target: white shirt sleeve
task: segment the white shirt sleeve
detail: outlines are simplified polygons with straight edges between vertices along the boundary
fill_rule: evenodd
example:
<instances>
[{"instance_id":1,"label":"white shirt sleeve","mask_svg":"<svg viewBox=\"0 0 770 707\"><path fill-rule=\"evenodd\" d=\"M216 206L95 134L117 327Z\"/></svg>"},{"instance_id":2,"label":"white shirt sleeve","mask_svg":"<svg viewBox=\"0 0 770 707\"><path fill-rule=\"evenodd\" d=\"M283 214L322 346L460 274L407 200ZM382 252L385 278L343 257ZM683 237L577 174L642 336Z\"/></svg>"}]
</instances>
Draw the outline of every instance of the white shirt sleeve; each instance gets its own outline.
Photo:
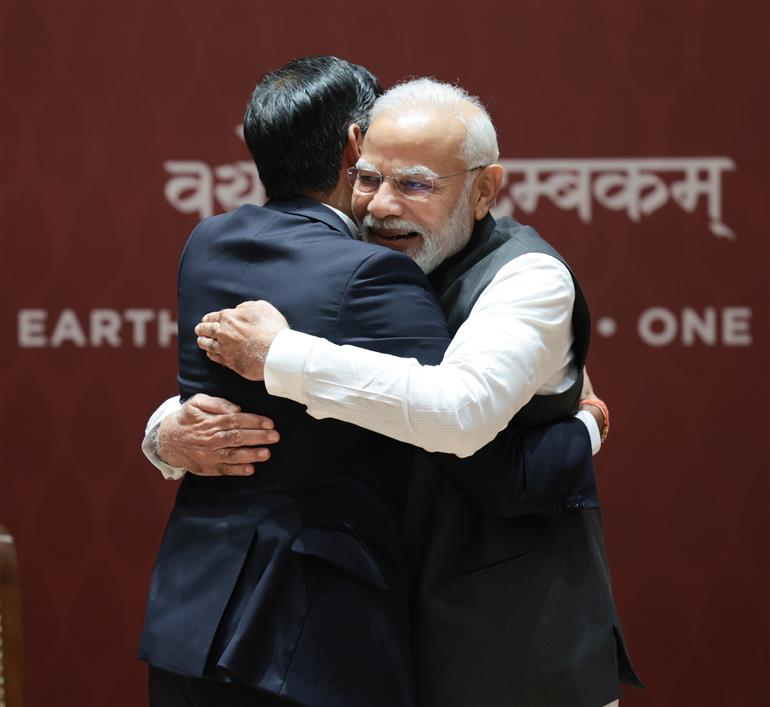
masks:
<instances>
[{"instance_id":1,"label":"white shirt sleeve","mask_svg":"<svg viewBox=\"0 0 770 707\"><path fill-rule=\"evenodd\" d=\"M153 447L153 437L159 424L163 418L178 411L182 406L179 396L165 400L152 414L146 424L145 435L142 444L142 450L150 462L160 470L165 479L172 480L177 480L182 478L187 470L183 468L179 468L171 466L162 461L157 455Z\"/></svg>"},{"instance_id":2,"label":"white shirt sleeve","mask_svg":"<svg viewBox=\"0 0 770 707\"><path fill-rule=\"evenodd\" d=\"M586 427L588 431L591 443L592 451L592 455L596 455L601 448L601 433L597 422L592 414L586 410L581 410L576 413L575 417L582 421Z\"/></svg>"},{"instance_id":3,"label":"white shirt sleeve","mask_svg":"<svg viewBox=\"0 0 770 707\"><path fill-rule=\"evenodd\" d=\"M508 262L479 297L469 316L457 332L439 366L422 366L414 359L401 358L349 346L337 346L325 340L289 330L281 331L271 346L265 365L265 382L269 392L307 405L308 413L318 419L334 417L431 451L449 452L461 457L469 456L489 442L535 394L561 393L575 382L578 372L572 360L571 320L575 289L569 272L561 262L546 254L528 253ZM591 415L580 417L589 429L594 428L598 438L598 429Z\"/></svg>"}]
</instances>

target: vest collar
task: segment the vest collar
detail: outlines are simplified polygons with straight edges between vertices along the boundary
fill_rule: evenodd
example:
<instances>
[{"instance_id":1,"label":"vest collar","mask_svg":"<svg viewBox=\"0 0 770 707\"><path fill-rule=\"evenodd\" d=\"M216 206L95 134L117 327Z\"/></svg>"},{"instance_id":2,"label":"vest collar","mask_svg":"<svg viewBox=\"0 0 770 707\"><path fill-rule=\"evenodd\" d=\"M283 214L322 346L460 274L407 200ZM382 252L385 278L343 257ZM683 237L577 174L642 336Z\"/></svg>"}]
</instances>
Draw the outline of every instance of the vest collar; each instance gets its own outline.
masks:
<instances>
[{"instance_id":1,"label":"vest collar","mask_svg":"<svg viewBox=\"0 0 770 707\"><path fill-rule=\"evenodd\" d=\"M501 237L495 231L497 225L495 219L488 213L484 218L476 222L469 241L463 249L443 262L430 274L429 278L435 290L439 295L455 280L500 244Z\"/></svg>"}]
</instances>

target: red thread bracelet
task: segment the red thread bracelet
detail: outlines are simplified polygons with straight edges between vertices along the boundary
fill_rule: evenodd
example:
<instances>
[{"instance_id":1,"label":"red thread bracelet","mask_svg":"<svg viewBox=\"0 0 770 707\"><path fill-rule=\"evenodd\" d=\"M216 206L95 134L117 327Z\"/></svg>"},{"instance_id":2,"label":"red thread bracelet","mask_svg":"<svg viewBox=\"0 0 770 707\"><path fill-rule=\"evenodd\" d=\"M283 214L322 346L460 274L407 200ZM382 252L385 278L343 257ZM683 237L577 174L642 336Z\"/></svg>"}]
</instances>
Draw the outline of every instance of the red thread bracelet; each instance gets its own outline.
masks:
<instances>
[{"instance_id":1,"label":"red thread bracelet","mask_svg":"<svg viewBox=\"0 0 770 707\"><path fill-rule=\"evenodd\" d=\"M592 405L600 409L604 418L604 424L601 430L600 437L601 435L601 442L604 443L608 436L610 425L610 419L608 407L605 402L597 398L592 398L590 399L584 399L580 401L580 405Z\"/></svg>"}]
</instances>

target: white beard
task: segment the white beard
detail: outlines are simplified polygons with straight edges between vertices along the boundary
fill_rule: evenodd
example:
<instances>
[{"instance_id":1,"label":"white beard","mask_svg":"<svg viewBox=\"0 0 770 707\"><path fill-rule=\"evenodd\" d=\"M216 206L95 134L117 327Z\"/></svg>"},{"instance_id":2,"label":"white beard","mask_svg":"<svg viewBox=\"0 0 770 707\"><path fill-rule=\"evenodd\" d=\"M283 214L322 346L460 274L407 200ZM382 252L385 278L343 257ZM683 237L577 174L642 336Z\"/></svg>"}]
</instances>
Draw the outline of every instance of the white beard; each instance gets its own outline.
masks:
<instances>
[{"instance_id":1,"label":"white beard","mask_svg":"<svg viewBox=\"0 0 770 707\"><path fill-rule=\"evenodd\" d=\"M468 178L465 187L442 229L427 230L410 221L392 218L377 219L368 213L361 223L361 238L366 241L372 241L369 231L373 228L413 231L421 235L421 244L413 249L407 247L406 252L427 275L436 269L444 260L458 252L466 245L470 237L471 210L469 195L473 180Z\"/></svg>"}]
</instances>

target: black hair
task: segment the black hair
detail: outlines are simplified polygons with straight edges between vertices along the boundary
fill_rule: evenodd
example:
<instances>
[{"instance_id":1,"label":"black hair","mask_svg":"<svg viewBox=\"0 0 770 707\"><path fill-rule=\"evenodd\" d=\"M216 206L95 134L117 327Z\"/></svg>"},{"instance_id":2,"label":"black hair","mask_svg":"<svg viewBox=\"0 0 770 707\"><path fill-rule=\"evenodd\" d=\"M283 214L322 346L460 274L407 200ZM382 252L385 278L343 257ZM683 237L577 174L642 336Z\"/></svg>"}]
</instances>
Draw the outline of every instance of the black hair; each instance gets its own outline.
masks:
<instances>
[{"instance_id":1,"label":"black hair","mask_svg":"<svg viewBox=\"0 0 770 707\"><path fill-rule=\"evenodd\" d=\"M281 68L264 76L254 90L244 115L244 136L269 198L284 198L308 192L329 193L337 186L342 155L350 125L356 123L365 131L368 126L369 112L375 100L383 92L376 78L365 68L332 56L313 56L293 60Z\"/></svg>"}]
</instances>

